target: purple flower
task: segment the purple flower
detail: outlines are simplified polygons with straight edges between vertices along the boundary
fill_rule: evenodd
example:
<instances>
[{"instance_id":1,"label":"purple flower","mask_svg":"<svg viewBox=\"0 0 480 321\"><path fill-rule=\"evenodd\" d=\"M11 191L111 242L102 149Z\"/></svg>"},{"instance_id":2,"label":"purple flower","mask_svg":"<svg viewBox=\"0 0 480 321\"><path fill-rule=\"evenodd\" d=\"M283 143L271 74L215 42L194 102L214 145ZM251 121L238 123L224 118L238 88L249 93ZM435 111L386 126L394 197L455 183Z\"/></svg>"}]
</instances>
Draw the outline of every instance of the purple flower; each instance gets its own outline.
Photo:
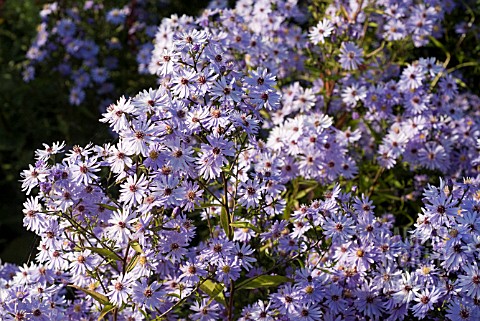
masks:
<instances>
[{"instance_id":1,"label":"purple flower","mask_svg":"<svg viewBox=\"0 0 480 321\"><path fill-rule=\"evenodd\" d=\"M415 293L416 297L413 301L419 302L413 306L412 309L415 317L422 319L426 316L428 312L434 309L434 304L438 302L441 296L440 292L437 288L434 287L430 288L426 288L417 293Z\"/></svg>"},{"instance_id":2,"label":"purple flower","mask_svg":"<svg viewBox=\"0 0 480 321\"><path fill-rule=\"evenodd\" d=\"M119 307L128 302L129 297L133 292L133 288L134 280L132 275L126 274L122 274L111 280L111 285L108 286L109 293L108 291L107 295L109 298L111 303Z\"/></svg>"},{"instance_id":3,"label":"purple flower","mask_svg":"<svg viewBox=\"0 0 480 321\"><path fill-rule=\"evenodd\" d=\"M358 69L358 66L363 63L363 52L357 45L352 42L343 42L340 49L339 61L342 67L347 70L354 70Z\"/></svg>"}]
</instances>

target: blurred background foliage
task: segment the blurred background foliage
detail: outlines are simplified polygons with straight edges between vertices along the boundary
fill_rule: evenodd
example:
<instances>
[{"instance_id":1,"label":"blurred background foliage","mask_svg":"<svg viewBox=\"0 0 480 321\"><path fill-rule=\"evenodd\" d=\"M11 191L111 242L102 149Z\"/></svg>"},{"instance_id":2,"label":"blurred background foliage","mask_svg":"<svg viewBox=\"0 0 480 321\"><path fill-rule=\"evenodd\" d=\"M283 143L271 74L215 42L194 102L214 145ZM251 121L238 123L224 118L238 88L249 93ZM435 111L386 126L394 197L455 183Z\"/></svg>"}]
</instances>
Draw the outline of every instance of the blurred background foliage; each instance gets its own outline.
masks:
<instances>
[{"instance_id":1,"label":"blurred background foliage","mask_svg":"<svg viewBox=\"0 0 480 321\"><path fill-rule=\"evenodd\" d=\"M107 131L108 127L99 122L100 114L105 111L106 103L101 101L94 95L87 95L86 100L79 106L70 106L67 80L46 65L37 70L35 79L27 84L22 79L22 66L26 59L25 55L35 36L37 28L41 20L39 14L45 4L51 1L27 0L0 0L0 260L15 263L25 263L37 245L33 234L26 231L22 224L22 205L26 198L19 183L20 172L34 162L34 151L46 143L65 140L68 146L75 144L84 145L90 142L100 144L113 139ZM112 74L115 84L115 93L111 96L133 95L142 89L156 86L155 76L139 75L137 70L136 53L124 49L118 56L120 61L116 76ZM192 15L196 15L208 4L207 0L180 1L148 0L160 20L174 13ZM134 0L111 0L99 2L106 8L120 8ZM59 5L83 4L84 0L78 1L59 1Z\"/></svg>"}]
</instances>

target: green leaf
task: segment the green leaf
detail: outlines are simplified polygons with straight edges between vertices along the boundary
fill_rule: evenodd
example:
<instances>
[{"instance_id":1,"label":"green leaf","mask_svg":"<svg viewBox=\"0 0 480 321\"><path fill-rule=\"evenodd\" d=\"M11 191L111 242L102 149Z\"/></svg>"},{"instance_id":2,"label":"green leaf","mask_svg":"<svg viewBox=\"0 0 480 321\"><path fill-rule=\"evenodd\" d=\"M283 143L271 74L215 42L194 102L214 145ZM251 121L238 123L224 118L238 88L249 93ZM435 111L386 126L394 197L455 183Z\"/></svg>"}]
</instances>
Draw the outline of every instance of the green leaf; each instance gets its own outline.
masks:
<instances>
[{"instance_id":1,"label":"green leaf","mask_svg":"<svg viewBox=\"0 0 480 321\"><path fill-rule=\"evenodd\" d=\"M108 258L115 261L118 260L123 260L118 254L110 250L103 248L88 247L86 248L100 255L105 258Z\"/></svg>"},{"instance_id":2,"label":"green leaf","mask_svg":"<svg viewBox=\"0 0 480 321\"><path fill-rule=\"evenodd\" d=\"M290 282L292 280L284 276L276 275L260 275L262 276L254 277L250 278L242 282L237 285L236 289L254 289L264 287L276 287L281 284L286 282Z\"/></svg>"},{"instance_id":3,"label":"green leaf","mask_svg":"<svg viewBox=\"0 0 480 321\"><path fill-rule=\"evenodd\" d=\"M100 203L98 203L96 204L104 208L108 209L112 211L116 211L119 209L116 207L111 205Z\"/></svg>"},{"instance_id":4,"label":"green leaf","mask_svg":"<svg viewBox=\"0 0 480 321\"><path fill-rule=\"evenodd\" d=\"M99 293L92 290L86 289L73 284L68 286L71 287L81 291L89 295L101 304L106 305L110 305L109 302L108 298L104 295Z\"/></svg>"},{"instance_id":5,"label":"green leaf","mask_svg":"<svg viewBox=\"0 0 480 321\"><path fill-rule=\"evenodd\" d=\"M252 224L252 223L244 221L238 221L230 223L230 226L237 228L247 228L252 230L258 233L261 233L261 230L257 227Z\"/></svg>"},{"instance_id":6,"label":"green leaf","mask_svg":"<svg viewBox=\"0 0 480 321\"><path fill-rule=\"evenodd\" d=\"M144 253L144 252L140 244L136 241L132 241L131 240L130 245L137 253Z\"/></svg>"},{"instance_id":7,"label":"green leaf","mask_svg":"<svg viewBox=\"0 0 480 321\"><path fill-rule=\"evenodd\" d=\"M100 321L104 319L104 318L108 313L116 308L116 306L110 304L106 304L102 310L97 320L98 321Z\"/></svg>"},{"instance_id":8,"label":"green leaf","mask_svg":"<svg viewBox=\"0 0 480 321\"><path fill-rule=\"evenodd\" d=\"M209 295L211 299L210 301L215 300L225 306L226 306L226 303L225 298L223 292L224 286L221 284L217 282L210 280L206 280L200 285L200 289L208 295Z\"/></svg>"},{"instance_id":9,"label":"green leaf","mask_svg":"<svg viewBox=\"0 0 480 321\"><path fill-rule=\"evenodd\" d=\"M130 261L127 266L126 273L130 272L134 269L138 262L140 258L140 254L139 253L135 253L135 254Z\"/></svg>"},{"instance_id":10,"label":"green leaf","mask_svg":"<svg viewBox=\"0 0 480 321\"><path fill-rule=\"evenodd\" d=\"M311 192L312 191L317 188L317 185L313 185L315 186L312 186L308 188L302 190L298 192L297 196L296 194L296 199L301 199Z\"/></svg>"},{"instance_id":11,"label":"green leaf","mask_svg":"<svg viewBox=\"0 0 480 321\"><path fill-rule=\"evenodd\" d=\"M229 239L231 240L233 236L231 232L231 228L229 225L228 213L227 212L224 206L223 205L221 209L220 220L220 224L224 230L228 238Z\"/></svg>"}]
</instances>

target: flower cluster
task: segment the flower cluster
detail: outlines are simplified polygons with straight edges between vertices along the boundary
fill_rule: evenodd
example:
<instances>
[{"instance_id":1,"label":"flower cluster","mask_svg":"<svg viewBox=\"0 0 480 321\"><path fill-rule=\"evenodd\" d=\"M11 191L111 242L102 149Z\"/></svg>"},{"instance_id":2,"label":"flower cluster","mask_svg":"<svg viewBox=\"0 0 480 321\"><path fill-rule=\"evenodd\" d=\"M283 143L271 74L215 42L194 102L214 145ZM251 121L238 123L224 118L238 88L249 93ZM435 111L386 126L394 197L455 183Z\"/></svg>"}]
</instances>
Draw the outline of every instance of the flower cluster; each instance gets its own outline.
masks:
<instances>
[{"instance_id":1,"label":"flower cluster","mask_svg":"<svg viewBox=\"0 0 480 321\"><path fill-rule=\"evenodd\" d=\"M235 9L208 9L198 18L172 16L160 23L148 70L157 76L159 85L109 105L100 121L109 125L116 138L114 142L68 148L60 141L35 152L36 162L21 174L22 190L31 195L24 204L24 226L40 237L35 262L19 267L8 264L0 265L0 317L9 320L44 319L181 320L390 320L421 319L478 320L480 292L478 262L480 243L480 156L480 98L458 88L459 78L434 58L412 58L408 63L395 56L396 45L419 47L442 34L438 28L451 6L413 1L331 2L319 16L321 6L310 8L317 25L307 30L299 25L307 20L296 0L237 1ZM412 197L398 196L379 181L384 171L398 190L408 183ZM402 237L395 215L402 211L408 217L416 216ZM122 24L124 11L118 9L106 17L113 24ZM439 184L428 184L429 176L441 177ZM415 209L415 197L422 197L423 204Z\"/></svg>"},{"instance_id":2,"label":"flower cluster","mask_svg":"<svg viewBox=\"0 0 480 321\"><path fill-rule=\"evenodd\" d=\"M131 64L134 60L136 54L139 67L139 72L143 72L145 64L150 58L151 44L144 39L152 36L157 19L154 13L149 11L149 4L147 0L141 1L131 1L120 8L107 8L101 2L87 1L68 7L61 3L57 2L46 4L40 13L41 21L37 29L37 34L27 53L27 60L24 67L23 78L27 82L34 79L37 69L44 73L44 69L53 70L66 80L66 85L70 92L69 101L70 105L79 105L83 103L88 93L92 92L95 97L111 100L117 95L114 90L118 83L119 73L125 64ZM134 56L125 54L131 52Z\"/></svg>"}]
</instances>

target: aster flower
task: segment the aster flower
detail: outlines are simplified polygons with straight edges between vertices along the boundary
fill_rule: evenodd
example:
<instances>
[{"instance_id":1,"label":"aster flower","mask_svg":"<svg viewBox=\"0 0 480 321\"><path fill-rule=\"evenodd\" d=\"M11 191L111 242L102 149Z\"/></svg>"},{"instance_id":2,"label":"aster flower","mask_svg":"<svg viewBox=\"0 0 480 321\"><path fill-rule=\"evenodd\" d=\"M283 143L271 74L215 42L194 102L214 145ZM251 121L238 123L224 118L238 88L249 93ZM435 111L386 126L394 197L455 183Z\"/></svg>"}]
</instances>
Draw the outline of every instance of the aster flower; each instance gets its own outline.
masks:
<instances>
[{"instance_id":1,"label":"aster flower","mask_svg":"<svg viewBox=\"0 0 480 321\"><path fill-rule=\"evenodd\" d=\"M95 256L91 255L92 253L91 251L87 249L88 250L81 251L70 256L71 258L70 268L72 273L75 275L80 275L92 270L96 267L94 266L95 262Z\"/></svg>"},{"instance_id":2,"label":"aster flower","mask_svg":"<svg viewBox=\"0 0 480 321\"><path fill-rule=\"evenodd\" d=\"M416 297L413 301L419 302L413 306L412 309L415 317L422 319L426 316L428 312L434 309L434 304L438 302L441 296L441 294L437 288L434 287L430 288L426 288L417 293L415 293Z\"/></svg>"},{"instance_id":3,"label":"aster flower","mask_svg":"<svg viewBox=\"0 0 480 321\"><path fill-rule=\"evenodd\" d=\"M148 191L148 182L146 178L141 174L139 178L135 173L134 176L127 177L126 181L121 185L119 201L131 207L140 203L142 203L143 198L145 197Z\"/></svg>"},{"instance_id":4,"label":"aster flower","mask_svg":"<svg viewBox=\"0 0 480 321\"><path fill-rule=\"evenodd\" d=\"M133 163L132 158L128 157L131 153L131 151L125 144L122 139L116 146L112 146L110 150L110 155L106 160L110 167L113 173L119 174L123 172L127 169L132 167Z\"/></svg>"},{"instance_id":5,"label":"aster flower","mask_svg":"<svg viewBox=\"0 0 480 321\"><path fill-rule=\"evenodd\" d=\"M310 30L309 34L309 38L311 42L315 44L320 43L325 43L325 38L331 37L330 36L334 30L334 28L332 24L328 19L325 18L320 21L319 21L317 25Z\"/></svg>"},{"instance_id":6,"label":"aster flower","mask_svg":"<svg viewBox=\"0 0 480 321\"><path fill-rule=\"evenodd\" d=\"M458 277L459 281L458 285L462 290L467 295L472 298L476 298L480 297L480 272L477 264L473 263L474 264L469 264L463 265L463 269L466 274L460 274Z\"/></svg>"},{"instance_id":7,"label":"aster flower","mask_svg":"<svg viewBox=\"0 0 480 321\"><path fill-rule=\"evenodd\" d=\"M195 92L195 83L194 79L195 77L195 73L196 72L184 69L177 74L172 81L172 87L171 89L173 94L177 95L181 99L190 97L190 92Z\"/></svg>"},{"instance_id":8,"label":"aster flower","mask_svg":"<svg viewBox=\"0 0 480 321\"><path fill-rule=\"evenodd\" d=\"M227 257L217 262L217 266L216 276L219 281L225 284L229 284L230 280L234 281L240 277L241 268L238 263L236 258L232 258L227 256Z\"/></svg>"},{"instance_id":9,"label":"aster flower","mask_svg":"<svg viewBox=\"0 0 480 321\"><path fill-rule=\"evenodd\" d=\"M132 282L131 295L132 301L138 304L144 308L153 309L158 306L160 301L163 299L166 294L167 293L160 289L161 285L156 281L154 281L150 284L148 284L148 279L143 278L133 284Z\"/></svg>"},{"instance_id":10,"label":"aster flower","mask_svg":"<svg viewBox=\"0 0 480 321\"><path fill-rule=\"evenodd\" d=\"M347 70L354 70L358 69L358 66L363 63L363 52L357 45L352 42L342 42L340 50L339 61L342 67Z\"/></svg>"},{"instance_id":11,"label":"aster flower","mask_svg":"<svg viewBox=\"0 0 480 321\"><path fill-rule=\"evenodd\" d=\"M218 318L220 307L215 301L211 302L210 303L208 299L203 299L201 302L195 301L191 307L189 308L196 313L191 316L196 319L194 320L205 321L216 321Z\"/></svg>"},{"instance_id":12,"label":"aster flower","mask_svg":"<svg viewBox=\"0 0 480 321\"><path fill-rule=\"evenodd\" d=\"M399 86L401 89L408 90L415 89L419 88L422 84L424 79L424 71L421 65L419 64L415 64L417 65L408 65L403 71L399 82Z\"/></svg>"},{"instance_id":13,"label":"aster flower","mask_svg":"<svg viewBox=\"0 0 480 321\"><path fill-rule=\"evenodd\" d=\"M379 320L382 315L383 311L382 301L378 290L376 286L365 283L361 284L361 288L356 291L356 296L355 305L360 312L372 320Z\"/></svg>"},{"instance_id":14,"label":"aster flower","mask_svg":"<svg viewBox=\"0 0 480 321\"><path fill-rule=\"evenodd\" d=\"M203 268L203 266L198 263L192 262L190 261L185 263L185 264L180 266L180 269L183 273L178 277L181 279L185 282L189 284L195 284L200 281L200 277L204 277L207 275L207 271Z\"/></svg>"},{"instance_id":15,"label":"aster flower","mask_svg":"<svg viewBox=\"0 0 480 321\"><path fill-rule=\"evenodd\" d=\"M319 306L313 303L307 303L298 308L293 315L294 319L300 321L317 321L321 320L322 313Z\"/></svg>"},{"instance_id":16,"label":"aster flower","mask_svg":"<svg viewBox=\"0 0 480 321\"><path fill-rule=\"evenodd\" d=\"M292 316L302 305L300 293L295 290L291 285L292 284L288 284L281 287L278 292L271 295L272 306L280 311L280 313L286 314L288 316Z\"/></svg>"},{"instance_id":17,"label":"aster flower","mask_svg":"<svg viewBox=\"0 0 480 321\"><path fill-rule=\"evenodd\" d=\"M132 275L126 274L122 274L111 280L111 285L107 286L109 291L106 295L109 297L111 303L117 306L117 307L121 307L124 303L127 303L129 297L133 292L132 288L134 281Z\"/></svg>"},{"instance_id":18,"label":"aster flower","mask_svg":"<svg viewBox=\"0 0 480 321\"><path fill-rule=\"evenodd\" d=\"M354 226L354 221L349 215L343 215L339 214L335 214L330 217L326 217L323 227L325 235L332 238L332 243L340 242L344 242L348 240L353 237L355 230L354 231L355 224Z\"/></svg>"},{"instance_id":19,"label":"aster flower","mask_svg":"<svg viewBox=\"0 0 480 321\"><path fill-rule=\"evenodd\" d=\"M257 91L268 91L272 90L276 83L276 77L268 72L267 68L258 67L256 70L252 70L250 76L244 79L248 86Z\"/></svg>"},{"instance_id":20,"label":"aster flower","mask_svg":"<svg viewBox=\"0 0 480 321\"><path fill-rule=\"evenodd\" d=\"M145 113L150 112L156 109L159 109L168 105L169 101L169 97L162 88L154 89L150 88L148 91L146 90L138 94L131 100L131 104L136 107L135 114L141 114Z\"/></svg>"},{"instance_id":21,"label":"aster flower","mask_svg":"<svg viewBox=\"0 0 480 321\"><path fill-rule=\"evenodd\" d=\"M148 155L148 145L153 143L155 138L154 137L156 134L156 130L154 125L147 121L148 122L139 122L135 123L132 130L126 130L121 133L124 137L124 141L125 147L131 152L129 153L139 154L145 157L149 156Z\"/></svg>"},{"instance_id":22,"label":"aster flower","mask_svg":"<svg viewBox=\"0 0 480 321\"><path fill-rule=\"evenodd\" d=\"M43 180L48 174L41 168L37 168L31 165L29 165L29 169L25 170L20 174L23 179L19 181L22 182L22 191L26 191L26 195L29 195L31 191L34 187L38 186L39 182Z\"/></svg>"},{"instance_id":23,"label":"aster flower","mask_svg":"<svg viewBox=\"0 0 480 321\"><path fill-rule=\"evenodd\" d=\"M107 222L111 225L105 229L108 236L112 239L117 241L118 245L126 244L129 240L132 234L132 224L135 220L135 216L128 208L124 207L123 209L119 209L113 213L112 217Z\"/></svg>"},{"instance_id":24,"label":"aster flower","mask_svg":"<svg viewBox=\"0 0 480 321\"><path fill-rule=\"evenodd\" d=\"M251 257L255 250L251 249L250 245L246 244L243 244L235 243L235 248L233 252L235 254L237 262L239 266L247 271L252 267L251 263L253 263L257 261L254 257Z\"/></svg>"},{"instance_id":25,"label":"aster flower","mask_svg":"<svg viewBox=\"0 0 480 321\"><path fill-rule=\"evenodd\" d=\"M45 227L47 218L45 214L41 213L42 209L40 202L40 198L37 196L35 197L30 197L27 201L23 203L24 208L23 211L24 215L23 224L28 230L38 233Z\"/></svg>"},{"instance_id":26,"label":"aster flower","mask_svg":"<svg viewBox=\"0 0 480 321\"><path fill-rule=\"evenodd\" d=\"M244 183L242 182L239 188L238 194L242 196L238 200L239 203L247 208L255 207L259 205L259 202L261 198L261 193L263 189L258 180L259 179L253 179L255 180L250 180Z\"/></svg>"},{"instance_id":27,"label":"aster flower","mask_svg":"<svg viewBox=\"0 0 480 321\"><path fill-rule=\"evenodd\" d=\"M87 158L83 161L79 161L78 163L75 163L70 166L72 176L72 180L73 180L79 183L83 183L85 185L91 184L92 182L97 180L99 178L93 173L100 171L99 165L97 162L97 157L90 157L92 158Z\"/></svg>"},{"instance_id":28,"label":"aster flower","mask_svg":"<svg viewBox=\"0 0 480 321\"><path fill-rule=\"evenodd\" d=\"M217 98L221 102L236 102L236 103L240 102L241 98L240 94L235 85L235 78L232 78L228 83L225 77L222 77L213 84L211 91L213 98Z\"/></svg>"},{"instance_id":29,"label":"aster flower","mask_svg":"<svg viewBox=\"0 0 480 321\"><path fill-rule=\"evenodd\" d=\"M158 203L165 206L174 207L181 204L184 196L185 191L183 187L179 185L179 177L171 175L166 176L162 175L157 179L152 181L150 188L152 192L153 196L158 197Z\"/></svg>"},{"instance_id":30,"label":"aster flower","mask_svg":"<svg viewBox=\"0 0 480 321\"><path fill-rule=\"evenodd\" d=\"M55 142L50 146L46 144L43 144L44 148L44 150L40 150L35 151L35 155L37 160L47 161L51 156L57 154L62 153L65 146L65 142L59 143L61 142Z\"/></svg>"},{"instance_id":31,"label":"aster flower","mask_svg":"<svg viewBox=\"0 0 480 321\"><path fill-rule=\"evenodd\" d=\"M100 119L101 122L109 123L113 125L113 129L115 132L119 132L128 128L128 120L126 115L134 111L134 107L131 103L130 99L127 100L123 95L117 102L118 103L108 106L106 113L102 114L103 118Z\"/></svg>"},{"instance_id":32,"label":"aster flower","mask_svg":"<svg viewBox=\"0 0 480 321\"><path fill-rule=\"evenodd\" d=\"M154 49L153 57L148 67L149 71L153 74L164 77L173 73L176 64L180 58L180 54L175 51L166 49L162 49L161 53Z\"/></svg>"},{"instance_id":33,"label":"aster flower","mask_svg":"<svg viewBox=\"0 0 480 321\"><path fill-rule=\"evenodd\" d=\"M478 319L479 308L472 301L465 298L463 299L455 298L457 299L452 300L447 310L446 316L449 320L454 321L472 321Z\"/></svg>"}]
</instances>

